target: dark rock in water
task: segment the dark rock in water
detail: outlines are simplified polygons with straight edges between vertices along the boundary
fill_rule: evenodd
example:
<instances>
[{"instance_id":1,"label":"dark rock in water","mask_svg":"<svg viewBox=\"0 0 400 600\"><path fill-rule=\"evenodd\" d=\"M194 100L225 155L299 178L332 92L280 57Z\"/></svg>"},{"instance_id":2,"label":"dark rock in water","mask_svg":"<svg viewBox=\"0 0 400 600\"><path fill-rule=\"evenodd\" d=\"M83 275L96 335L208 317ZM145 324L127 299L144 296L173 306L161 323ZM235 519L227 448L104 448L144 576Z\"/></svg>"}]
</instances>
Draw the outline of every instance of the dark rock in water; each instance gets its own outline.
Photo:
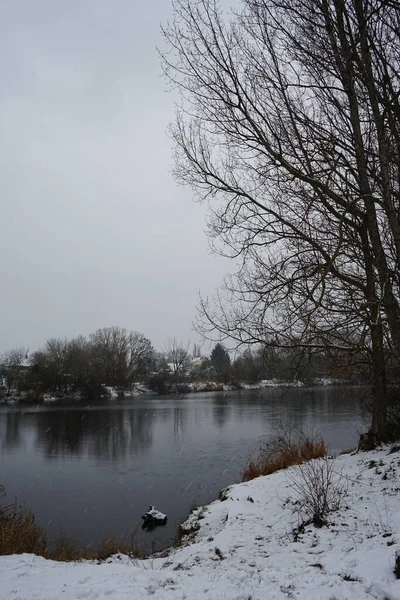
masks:
<instances>
[{"instance_id":1,"label":"dark rock in water","mask_svg":"<svg viewBox=\"0 0 400 600\"><path fill-rule=\"evenodd\" d=\"M163 513L157 510L156 510L154 506L150 505L149 510L141 516L144 522L143 527L146 528L150 528L151 525L165 525L167 522L167 516Z\"/></svg>"}]
</instances>

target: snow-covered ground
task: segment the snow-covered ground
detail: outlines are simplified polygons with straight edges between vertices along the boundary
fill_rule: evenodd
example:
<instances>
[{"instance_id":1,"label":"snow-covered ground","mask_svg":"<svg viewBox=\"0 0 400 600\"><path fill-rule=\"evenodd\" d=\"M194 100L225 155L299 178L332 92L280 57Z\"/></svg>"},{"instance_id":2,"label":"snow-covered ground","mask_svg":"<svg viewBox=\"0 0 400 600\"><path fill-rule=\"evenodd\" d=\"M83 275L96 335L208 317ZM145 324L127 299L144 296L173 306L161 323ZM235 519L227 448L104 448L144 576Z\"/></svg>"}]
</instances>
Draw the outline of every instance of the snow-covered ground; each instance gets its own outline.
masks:
<instances>
[{"instance_id":1,"label":"snow-covered ground","mask_svg":"<svg viewBox=\"0 0 400 600\"><path fill-rule=\"evenodd\" d=\"M261 380L257 382L253 383L241 383L243 389L260 389L272 387L276 388L277 387L303 387L304 383L298 380L292 381L284 381L276 379L272 379L268 380Z\"/></svg>"},{"instance_id":2,"label":"snow-covered ground","mask_svg":"<svg viewBox=\"0 0 400 600\"><path fill-rule=\"evenodd\" d=\"M143 598L201 600L207 599L264 600L295 598L307 600L361 600L365 599L400 600L400 582L393 573L396 550L400 549L400 447L388 446L373 452L340 456L333 464L337 483L347 491L342 508L330 514L328 527L318 528L308 525L295 541L293 532L300 522L298 498L293 489L291 478L298 472L293 468L248 482L232 486L225 494L225 498L195 511L184 526L197 530L182 547L170 551L168 555L139 561L117 556L104 563L57 563L30 555L0 557L0 600L139 600Z\"/></svg>"}]
</instances>

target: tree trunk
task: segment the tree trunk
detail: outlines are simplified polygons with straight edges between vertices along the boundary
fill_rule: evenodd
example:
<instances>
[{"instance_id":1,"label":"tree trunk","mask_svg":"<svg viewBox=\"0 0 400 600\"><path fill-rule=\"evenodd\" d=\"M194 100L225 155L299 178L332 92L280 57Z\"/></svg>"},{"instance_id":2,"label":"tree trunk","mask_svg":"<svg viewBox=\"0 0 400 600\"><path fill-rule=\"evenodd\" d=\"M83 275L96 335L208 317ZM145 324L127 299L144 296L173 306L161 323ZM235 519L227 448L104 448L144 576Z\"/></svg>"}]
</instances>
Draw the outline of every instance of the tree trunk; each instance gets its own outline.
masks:
<instances>
[{"instance_id":1,"label":"tree trunk","mask_svg":"<svg viewBox=\"0 0 400 600\"><path fill-rule=\"evenodd\" d=\"M387 384L385 357L382 326L379 321L372 327L372 354L373 384L373 391L374 397L372 418L371 431L377 442L383 442L387 440L388 431L387 414L388 403Z\"/></svg>"}]
</instances>

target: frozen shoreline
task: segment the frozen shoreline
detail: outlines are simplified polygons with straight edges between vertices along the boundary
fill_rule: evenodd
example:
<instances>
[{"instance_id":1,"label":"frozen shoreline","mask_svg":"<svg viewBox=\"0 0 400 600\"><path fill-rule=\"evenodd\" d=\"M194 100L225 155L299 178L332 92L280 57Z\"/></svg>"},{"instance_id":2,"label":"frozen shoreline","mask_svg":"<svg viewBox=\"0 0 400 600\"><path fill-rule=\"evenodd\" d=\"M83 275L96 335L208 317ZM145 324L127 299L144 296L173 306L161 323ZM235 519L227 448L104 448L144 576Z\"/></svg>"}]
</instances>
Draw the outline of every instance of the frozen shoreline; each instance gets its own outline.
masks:
<instances>
[{"instance_id":1,"label":"frozen shoreline","mask_svg":"<svg viewBox=\"0 0 400 600\"><path fill-rule=\"evenodd\" d=\"M102 599L133 600L152 597L159 599L188 599L266 600L294 598L323 600L400 599L400 582L393 573L395 552L400 548L400 446L387 446L372 452L340 456L335 463L335 471L347 487L347 495L342 508L328 516L328 527L317 528L309 524L294 542L293 530L300 525L296 497L288 477L294 468L232 486L224 493L224 498L194 511L183 526L196 532L188 536L181 547L172 549L162 557L134 560L118 556L98 565L92 562L58 563L28 554L0 557L0 600L55 600Z\"/></svg>"}]
</instances>

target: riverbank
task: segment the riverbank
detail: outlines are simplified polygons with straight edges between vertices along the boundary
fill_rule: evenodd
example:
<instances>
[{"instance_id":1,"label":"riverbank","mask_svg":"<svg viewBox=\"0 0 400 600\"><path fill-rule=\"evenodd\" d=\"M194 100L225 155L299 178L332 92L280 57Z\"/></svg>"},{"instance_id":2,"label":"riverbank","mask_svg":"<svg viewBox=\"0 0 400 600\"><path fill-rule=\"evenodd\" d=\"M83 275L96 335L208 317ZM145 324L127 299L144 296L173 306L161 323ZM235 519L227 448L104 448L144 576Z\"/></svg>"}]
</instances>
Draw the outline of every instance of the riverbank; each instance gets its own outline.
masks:
<instances>
[{"instance_id":1,"label":"riverbank","mask_svg":"<svg viewBox=\"0 0 400 600\"><path fill-rule=\"evenodd\" d=\"M242 381L225 384L219 381L210 380L198 381L181 381L177 383L173 381L162 382L162 386L153 389L144 383L137 383L128 388L118 388L104 385L102 393L98 398L116 398L148 396L182 395L192 393L221 392L275 388L281 388L286 389L304 387L315 387L335 385L342 385L347 383L339 380L321 379L305 383L299 380L289 381L270 379L250 383ZM85 399L85 395L80 392L52 392L40 393L31 391L23 392L16 392L0 395L0 404L15 404L38 405L67 400L80 401Z\"/></svg>"},{"instance_id":2,"label":"riverbank","mask_svg":"<svg viewBox=\"0 0 400 600\"><path fill-rule=\"evenodd\" d=\"M335 481L342 491L341 508L327 516L328 525L320 528L312 524L301 526L307 515L302 514L300 499L294 485L298 474L297 467L230 487L219 500L194 512L184 526L189 535L183 537L181 547L144 560L135 560L119 556L98 565L92 562L72 563L59 563L28 555L0 557L0 600L46 600L109 599L126 600L134 598L187 599L268 600L290 598L328 600L373 598L379 600L400 600L400 581L394 574L396 551L400 549L399 495L400 491L400 446L387 446L372 452L339 456L331 465Z\"/></svg>"}]
</instances>

